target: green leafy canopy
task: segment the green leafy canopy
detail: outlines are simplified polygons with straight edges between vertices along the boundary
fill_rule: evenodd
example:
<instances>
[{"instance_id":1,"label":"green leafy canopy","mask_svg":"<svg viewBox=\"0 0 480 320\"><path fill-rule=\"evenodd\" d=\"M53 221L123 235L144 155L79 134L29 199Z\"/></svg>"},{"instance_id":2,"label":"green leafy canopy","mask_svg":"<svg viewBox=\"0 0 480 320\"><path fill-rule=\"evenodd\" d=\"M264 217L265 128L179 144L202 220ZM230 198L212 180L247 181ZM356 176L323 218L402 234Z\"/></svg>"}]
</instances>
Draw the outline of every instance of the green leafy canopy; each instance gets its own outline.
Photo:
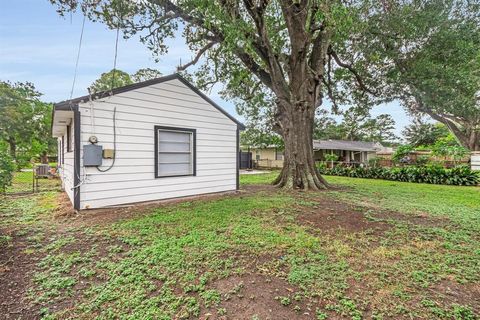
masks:
<instances>
[{"instance_id":1,"label":"green leafy canopy","mask_svg":"<svg viewBox=\"0 0 480 320\"><path fill-rule=\"evenodd\" d=\"M19 165L23 164L44 151L55 152L56 146L56 141L50 135L50 129L52 105L41 101L40 99L41 95L31 83L13 83L0 81L0 139L4 145L8 146L11 156Z\"/></svg>"}]
</instances>

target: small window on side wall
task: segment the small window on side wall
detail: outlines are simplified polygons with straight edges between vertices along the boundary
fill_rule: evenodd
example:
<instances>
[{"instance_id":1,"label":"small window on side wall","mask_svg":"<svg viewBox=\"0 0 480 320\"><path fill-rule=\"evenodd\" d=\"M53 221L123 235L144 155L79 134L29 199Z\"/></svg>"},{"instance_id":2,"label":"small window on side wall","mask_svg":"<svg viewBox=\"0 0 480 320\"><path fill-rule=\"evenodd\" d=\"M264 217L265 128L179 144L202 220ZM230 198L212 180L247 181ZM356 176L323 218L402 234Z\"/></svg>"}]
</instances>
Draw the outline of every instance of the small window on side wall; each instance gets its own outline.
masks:
<instances>
[{"instance_id":1,"label":"small window on side wall","mask_svg":"<svg viewBox=\"0 0 480 320\"><path fill-rule=\"evenodd\" d=\"M183 176L192 176L196 175L196 129L191 129L160 126L155 126L155 177L157 178Z\"/></svg>"},{"instance_id":2,"label":"small window on side wall","mask_svg":"<svg viewBox=\"0 0 480 320\"><path fill-rule=\"evenodd\" d=\"M64 136L62 136L59 144L58 157L60 158L59 160L59 164L63 165L64 163Z\"/></svg>"},{"instance_id":3,"label":"small window on side wall","mask_svg":"<svg viewBox=\"0 0 480 320\"><path fill-rule=\"evenodd\" d=\"M71 130L71 126L69 125L68 124L66 128L67 144L67 152L71 152L72 151L72 147Z\"/></svg>"}]
</instances>

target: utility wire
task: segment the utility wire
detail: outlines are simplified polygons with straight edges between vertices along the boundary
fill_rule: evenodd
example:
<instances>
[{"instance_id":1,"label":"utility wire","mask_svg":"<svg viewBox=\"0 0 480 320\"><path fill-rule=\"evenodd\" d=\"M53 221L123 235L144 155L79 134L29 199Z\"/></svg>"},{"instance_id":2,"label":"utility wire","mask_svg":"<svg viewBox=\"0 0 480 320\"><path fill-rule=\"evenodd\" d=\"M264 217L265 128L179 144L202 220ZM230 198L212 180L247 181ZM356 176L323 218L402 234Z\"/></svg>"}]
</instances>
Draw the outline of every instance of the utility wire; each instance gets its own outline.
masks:
<instances>
[{"instance_id":1,"label":"utility wire","mask_svg":"<svg viewBox=\"0 0 480 320\"><path fill-rule=\"evenodd\" d=\"M80 55L82 44L83 39L84 29L86 18L86 17L84 14L82 24L81 33L79 41L78 50L76 60L75 68L72 86L70 94L70 100L72 99L76 81L78 69ZM70 109L71 107L71 101L70 103Z\"/></svg>"},{"instance_id":2,"label":"utility wire","mask_svg":"<svg viewBox=\"0 0 480 320\"><path fill-rule=\"evenodd\" d=\"M116 150L116 107L114 107L113 114L113 146L114 144L113 151L113 157L112 162L109 167L105 169L100 169L97 165L96 169L101 172L106 172L113 168L114 164L115 164L117 148Z\"/></svg>"},{"instance_id":3,"label":"utility wire","mask_svg":"<svg viewBox=\"0 0 480 320\"><path fill-rule=\"evenodd\" d=\"M100 172L106 172L112 169L115 163L116 159L116 151L117 153L116 144L116 107L114 107L113 114L113 157L112 162L108 168L104 169L102 169L97 166L96 169ZM115 78L117 59L118 48L119 32L120 29L119 24L117 27L115 45L113 72L111 86L110 90L113 90Z\"/></svg>"},{"instance_id":4,"label":"utility wire","mask_svg":"<svg viewBox=\"0 0 480 320\"><path fill-rule=\"evenodd\" d=\"M115 78L116 68L117 60L118 48L119 32L120 28L118 24L116 32L116 34L115 48L114 57L113 72L111 86L110 90L113 90Z\"/></svg>"}]
</instances>

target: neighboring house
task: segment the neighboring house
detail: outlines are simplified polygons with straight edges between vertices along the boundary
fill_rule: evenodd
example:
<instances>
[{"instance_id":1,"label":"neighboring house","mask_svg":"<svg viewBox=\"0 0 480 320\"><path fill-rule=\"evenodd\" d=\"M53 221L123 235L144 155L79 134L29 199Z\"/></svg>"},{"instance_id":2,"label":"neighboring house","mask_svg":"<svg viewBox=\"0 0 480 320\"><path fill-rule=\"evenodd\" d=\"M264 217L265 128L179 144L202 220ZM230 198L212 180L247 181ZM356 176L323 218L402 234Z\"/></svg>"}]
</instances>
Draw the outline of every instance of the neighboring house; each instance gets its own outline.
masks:
<instances>
[{"instance_id":1,"label":"neighboring house","mask_svg":"<svg viewBox=\"0 0 480 320\"><path fill-rule=\"evenodd\" d=\"M337 154L339 162L360 163L366 163L371 159L376 157L376 153L385 149L380 143L374 142L351 141L341 140L313 140L314 159L317 161L325 161L325 154ZM242 152L249 150L252 154L253 161L256 167L263 168L279 168L283 167L283 150L279 149L274 146L268 146L261 148L256 147L248 148L242 148Z\"/></svg>"},{"instance_id":2,"label":"neighboring house","mask_svg":"<svg viewBox=\"0 0 480 320\"><path fill-rule=\"evenodd\" d=\"M113 90L58 103L54 107L52 125L52 135L58 138L60 175L64 189L76 209L94 208L236 190L239 186L238 167L239 131L245 127L178 74L164 77L122 87Z\"/></svg>"},{"instance_id":3,"label":"neighboring house","mask_svg":"<svg viewBox=\"0 0 480 320\"><path fill-rule=\"evenodd\" d=\"M380 143L376 142L352 141L344 140L314 140L313 145L315 161L325 161L325 154L336 154L339 162L368 163L369 160L375 158L378 151L385 149Z\"/></svg>"},{"instance_id":4,"label":"neighboring house","mask_svg":"<svg viewBox=\"0 0 480 320\"><path fill-rule=\"evenodd\" d=\"M263 147L253 147L249 148L245 147L241 147L243 152L251 152L252 156L253 165L258 168L282 168L284 159L283 150L275 146L267 146Z\"/></svg>"}]
</instances>

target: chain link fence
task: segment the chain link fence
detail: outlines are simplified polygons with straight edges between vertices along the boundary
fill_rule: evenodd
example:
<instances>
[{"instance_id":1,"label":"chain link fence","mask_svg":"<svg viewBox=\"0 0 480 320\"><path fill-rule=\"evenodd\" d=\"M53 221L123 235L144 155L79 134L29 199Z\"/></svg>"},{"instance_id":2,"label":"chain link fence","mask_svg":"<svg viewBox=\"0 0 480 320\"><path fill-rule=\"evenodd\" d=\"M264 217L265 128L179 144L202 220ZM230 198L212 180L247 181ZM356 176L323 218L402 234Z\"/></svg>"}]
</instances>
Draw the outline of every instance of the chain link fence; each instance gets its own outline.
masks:
<instances>
[{"instance_id":1,"label":"chain link fence","mask_svg":"<svg viewBox=\"0 0 480 320\"><path fill-rule=\"evenodd\" d=\"M39 170L38 166L33 167L35 168L29 169L23 169L20 171L14 173L12 184L6 188L5 193L10 195L32 193L37 192L52 191L61 190L61 182L58 176L50 171L49 169L45 170Z\"/></svg>"}]
</instances>

